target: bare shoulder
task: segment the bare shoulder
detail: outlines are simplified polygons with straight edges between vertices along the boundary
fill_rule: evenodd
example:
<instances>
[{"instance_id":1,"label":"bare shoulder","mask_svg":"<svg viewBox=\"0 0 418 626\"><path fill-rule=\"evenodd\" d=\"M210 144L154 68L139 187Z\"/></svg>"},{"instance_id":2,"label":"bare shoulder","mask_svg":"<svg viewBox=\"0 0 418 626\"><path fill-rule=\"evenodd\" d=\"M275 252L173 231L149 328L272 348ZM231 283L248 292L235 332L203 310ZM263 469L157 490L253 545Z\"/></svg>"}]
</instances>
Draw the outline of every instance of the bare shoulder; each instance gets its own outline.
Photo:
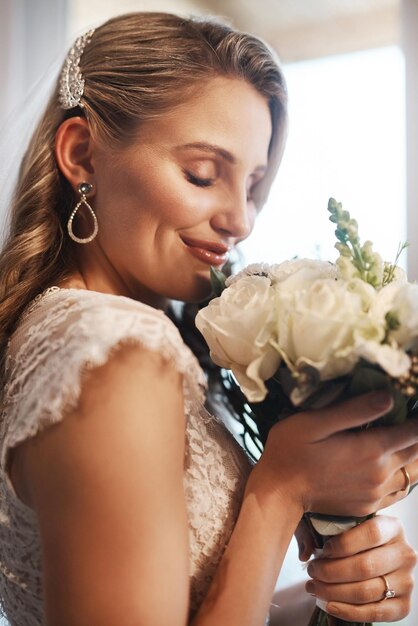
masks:
<instances>
[{"instance_id":1,"label":"bare shoulder","mask_svg":"<svg viewBox=\"0 0 418 626\"><path fill-rule=\"evenodd\" d=\"M31 505L37 513L43 545L46 600L53 624L90 624L125 623L117 601L118 613L114 613L115 592L129 613L148 623L147 610L153 605L152 593L144 597L145 588L149 590L154 577L156 590L167 584L167 589L173 589L174 579L184 593L166 600L184 616L187 607L188 587L188 562L187 517L183 486L185 423L183 408L182 377L175 368L158 354L132 344L126 344L114 351L106 364L85 374L79 404L61 422L46 429L20 446L16 459ZM80 608L76 618L67 612L74 602ZM146 584L143 589L136 588L141 580Z\"/></svg>"},{"instance_id":2,"label":"bare shoulder","mask_svg":"<svg viewBox=\"0 0 418 626\"><path fill-rule=\"evenodd\" d=\"M155 459L165 442L170 441L171 451L175 454L176 445L182 449L184 440L184 423L182 385L181 377L174 367L158 354L136 345L127 344L116 349L106 364L84 374L81 394L76 409L65 415L61 422L48 428L22 444L17 455L18 463L21 467L19 474L27 477L30 483L27 489L36 503L36 477L39 477L39 486L43 488L53 466L55 478L61 467L65 478L65 460L73 468L66 478L69 482L75 480L77 468L86 473L101 461L101 455L105 456L107 468L121 455L124 446L146 448L140 451ZM164 450L164 458L170 450Z\"/></svg>"}]
</instances>

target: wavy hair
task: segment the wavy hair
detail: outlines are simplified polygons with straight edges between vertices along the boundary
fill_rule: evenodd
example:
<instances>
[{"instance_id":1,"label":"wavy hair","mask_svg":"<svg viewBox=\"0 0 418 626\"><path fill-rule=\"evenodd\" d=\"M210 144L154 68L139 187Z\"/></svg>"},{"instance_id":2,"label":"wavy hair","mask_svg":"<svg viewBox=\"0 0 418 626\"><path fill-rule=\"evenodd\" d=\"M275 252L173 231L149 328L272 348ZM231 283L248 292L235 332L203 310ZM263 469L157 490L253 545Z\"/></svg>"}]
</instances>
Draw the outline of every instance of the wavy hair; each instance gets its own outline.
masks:
<instances>
[{"instance_id":1,"label":"wavy hair","mask_svg":"<svg viewBox=\"0 0 418 626\"><path fill-rule=\"evenodd\" d=\"M239 77L247 81L268 101L272 117L273 131L269 153L268 172L255 191L256 202L260 205L264 202L280 161L285 136L287 101L285 82L275 55L263 41L213 19L186 18L164 13L143 12L124 15L111 19L95 30L82 55L80 66L85 82L82 106L66 112L59 105L57 84L23 159L9 214L9 230L0 258L0 366L2 371L8 338L12 334L23 311L36 295L69 275L74 269L72 249L74 243L64 235L67 220L75 201L73 190L58 169L54 155L55 134L60 125L68 116L81 115L87 119L94 137L109 146L127 144L140 123L160 116L192 95L201 82L213 76Z\"/></svg>"}]
</instances>

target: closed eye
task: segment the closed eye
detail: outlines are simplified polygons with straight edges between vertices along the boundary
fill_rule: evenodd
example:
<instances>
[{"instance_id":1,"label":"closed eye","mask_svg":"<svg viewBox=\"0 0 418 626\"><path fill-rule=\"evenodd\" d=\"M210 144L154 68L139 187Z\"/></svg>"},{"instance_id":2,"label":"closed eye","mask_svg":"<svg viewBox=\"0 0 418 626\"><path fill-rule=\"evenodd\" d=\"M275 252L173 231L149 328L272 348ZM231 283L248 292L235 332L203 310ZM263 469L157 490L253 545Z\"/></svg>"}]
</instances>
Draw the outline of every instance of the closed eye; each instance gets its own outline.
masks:
<instances>
[{"instance_id":1,"label":"closed eye","mask_svg":"<svg viewBox=\"0 0 418 626\"><path fill-rule=\"evenodd\" d=\"M184 172L187 180L192 184L199 187L209 187L213 185L214 183L214 179L212 178L201 178L194 175L191 172L185 171Z\"/></svg>"}]
</instances>

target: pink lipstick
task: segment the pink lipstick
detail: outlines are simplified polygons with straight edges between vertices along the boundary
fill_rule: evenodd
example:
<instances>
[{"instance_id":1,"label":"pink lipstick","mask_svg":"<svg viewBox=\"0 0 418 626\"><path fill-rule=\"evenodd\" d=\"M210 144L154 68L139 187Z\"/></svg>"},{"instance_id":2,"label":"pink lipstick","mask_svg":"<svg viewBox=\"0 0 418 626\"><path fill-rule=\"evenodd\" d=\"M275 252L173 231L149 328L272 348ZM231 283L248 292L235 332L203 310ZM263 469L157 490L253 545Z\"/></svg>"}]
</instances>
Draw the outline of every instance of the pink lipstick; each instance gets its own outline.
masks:
<instances>
[{"instance_id":1,"label":"pink lipstick","mask_svg":"<svg viewBox=\"0 0 418 626\"><path fill-rule=\"evenodd\" d=\"M222 265L227 261L229 253L229 248L227 245L217 242L196 239L192 239L187 237L182 237L182 240L185 244L189 252L196 258L206 264L216 266Z\"/></svg>"}]
</instances>

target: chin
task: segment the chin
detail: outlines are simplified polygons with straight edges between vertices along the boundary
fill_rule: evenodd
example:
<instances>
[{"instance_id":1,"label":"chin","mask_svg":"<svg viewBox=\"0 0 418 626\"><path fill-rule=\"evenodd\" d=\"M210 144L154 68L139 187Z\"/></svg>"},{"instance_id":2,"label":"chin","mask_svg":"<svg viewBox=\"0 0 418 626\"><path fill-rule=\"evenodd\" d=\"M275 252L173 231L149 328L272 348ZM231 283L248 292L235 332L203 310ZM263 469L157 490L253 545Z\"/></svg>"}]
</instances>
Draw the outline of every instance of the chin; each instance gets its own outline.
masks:
<instances>
[{"instance_id":1,"label":"chin","mask_svg":"<svg viewBox=\"0 0 418 626\"><path fill-rule=\"evenodd\" d=\"M172 299L182 301L182 302L197 303L204 301L211 295L212 291L209 274L201 275L194 276L190 283L186 282L182 284L180 289L176 290L177 293L168 296Z\"/></svg>"}]
</instances>

